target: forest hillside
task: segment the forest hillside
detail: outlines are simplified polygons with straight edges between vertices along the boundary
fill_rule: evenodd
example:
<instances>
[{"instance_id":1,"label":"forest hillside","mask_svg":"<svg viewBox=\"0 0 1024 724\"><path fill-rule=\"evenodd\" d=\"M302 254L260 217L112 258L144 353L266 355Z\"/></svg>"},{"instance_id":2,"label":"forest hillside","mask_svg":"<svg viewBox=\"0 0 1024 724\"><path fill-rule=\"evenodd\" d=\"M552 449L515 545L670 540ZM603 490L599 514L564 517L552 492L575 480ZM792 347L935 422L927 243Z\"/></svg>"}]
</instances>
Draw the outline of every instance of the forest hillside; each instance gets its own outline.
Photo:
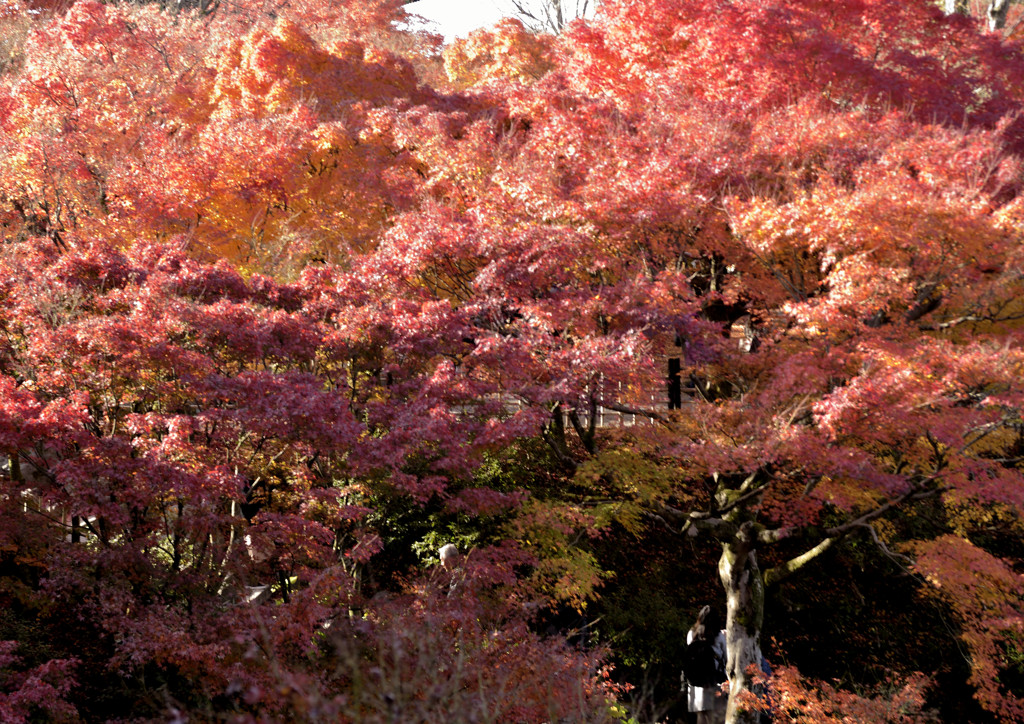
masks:
<instances>
[{"instance_id":1,"label":"forest hillside","mask_svg":"<svg viewBox=\"0 0 1024 724\"><path fill-rule=\"evenodd\" d=\"M899 0L602 0L595 16L536 33L515 18L448 44L412 25L400 0L189 0L156 2L6 2L0 16L0 722L207 722L496 723L693 721L679 678L699 610L721 617L722 686L707 688L726 722L1022 722L1024 713L1024 51L1015 34L1021 8L995 1L996 21L964 3Z\"/></svg>"}]
</instances>

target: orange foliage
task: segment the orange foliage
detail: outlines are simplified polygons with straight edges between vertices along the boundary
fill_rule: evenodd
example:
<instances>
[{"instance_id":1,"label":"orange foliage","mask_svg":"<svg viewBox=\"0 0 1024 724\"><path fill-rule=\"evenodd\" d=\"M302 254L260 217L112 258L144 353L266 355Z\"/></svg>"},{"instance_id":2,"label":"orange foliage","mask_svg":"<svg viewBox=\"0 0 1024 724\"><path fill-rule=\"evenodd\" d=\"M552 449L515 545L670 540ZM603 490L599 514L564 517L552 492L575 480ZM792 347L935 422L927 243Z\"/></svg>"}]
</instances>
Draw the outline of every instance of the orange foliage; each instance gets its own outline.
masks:
<instances>
[{"instance_id":1,"label":"orange foliage","mask_svg":"<svg viewBox=\"0 0 1024 724\"><path fill-rule=\"evenodd\" d=\"M506 80L529 84L539 79L554 66L552 54L553 38L548 35L528 32L520 20L505 17L491 29L483 29L472 32L468 37L457 39L444 49L444 66L449 80L458 90L498 80Z\"/></svg>"},{"instance_id":2,"label":"orange foliage","mask_svg":"<svg viewBox=\"0 0 1024 724\"><path fill-rule=\"evenodd\" d=\"M155 7L110 6L88 1L76 4L67 15L44 22L28 40L24 71L9 78L1 90L0 119L8 133L1 193L7 203L8 234L48 234L60 240L70 232L87 231L125 240L181 234L197 253L216 254L285 270L312 253L330 259L350 248L364 248L403 199L403 163L364 129L367 113L376 107L423 98L412 68L398 56L350 35L321 45L298 23L280 16L271 26L262 21L240 34L238 24L248 16L239 13L203 18L185 14L173 19ZM381 3L374 12L377 31L395 12L394 3Z\"/></svg>"},{"instance_id":3,"label":"orange foliage","mask_svg":"<svg viewBox=\"0 0 1024 724\"><path fill-rule=\"evenodd\" d=\"M862 696L840 690L824 682L806 681L793 667L780 667L770 680L771 702L775 719L800 724L925 724L936 721L935 716L924 709L925 693L928 682L923 676L918 675L899 683L893 682L890 691L872 697Z\"/></svg>"}]
</instances>

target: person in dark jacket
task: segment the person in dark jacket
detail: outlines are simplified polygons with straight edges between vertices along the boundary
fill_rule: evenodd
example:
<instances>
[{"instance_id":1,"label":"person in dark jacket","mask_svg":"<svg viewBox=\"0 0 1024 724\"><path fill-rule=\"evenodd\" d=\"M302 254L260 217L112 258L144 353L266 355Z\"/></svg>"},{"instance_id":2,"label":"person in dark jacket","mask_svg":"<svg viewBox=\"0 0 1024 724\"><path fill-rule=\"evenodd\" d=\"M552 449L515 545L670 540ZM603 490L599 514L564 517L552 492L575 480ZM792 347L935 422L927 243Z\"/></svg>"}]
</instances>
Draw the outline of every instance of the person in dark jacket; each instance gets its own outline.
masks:
<instances>
[{"instance_id":1,"label":"person in dark jacket","mask_svg":"<svg viewBox=\"0 0 1024 724\"><path fill-rule=\"evenodd\" d=\"M702 664L707 671L692 677L701 681L705 685L698 685L688 680L684 669L682 684L685 690L688 711L696 714L696 724L722 724L725 720L726 709L728 701L720 686L711 682L725 680L726 640L720 617L712 607L705 605L698 614L696 622L687 635L687 644L688 650L708 652L707 660Z\"/></svg>"}]
</instances>

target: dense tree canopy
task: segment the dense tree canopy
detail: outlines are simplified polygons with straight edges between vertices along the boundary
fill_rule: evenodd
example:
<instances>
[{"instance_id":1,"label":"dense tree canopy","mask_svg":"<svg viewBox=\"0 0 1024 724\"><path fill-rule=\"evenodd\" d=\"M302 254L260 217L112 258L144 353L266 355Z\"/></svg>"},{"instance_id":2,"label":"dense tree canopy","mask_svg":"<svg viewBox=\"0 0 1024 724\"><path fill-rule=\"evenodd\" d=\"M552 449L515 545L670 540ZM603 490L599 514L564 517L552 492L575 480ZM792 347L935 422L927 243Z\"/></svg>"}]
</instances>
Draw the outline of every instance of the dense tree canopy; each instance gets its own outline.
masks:
<instances>
[{"instance_id":1,"label":"dense tree canopy","mask_svg":"<svg viewBox=\"0 0 1024 724\"><path fill-rule=\"evenodd\" d=\"M956 672L899 639L886 651L895 686L861 669L834 687L820 658L796 657L769 682L776 716L801 721L926 721L936 710L1011 722L1024 716L1022 601L1024 225L1024 57L1020 46L924 0L602 1L598 18L569 24L558 37L530 33L513 19L441 49L437 38L404 30L401 1L140 5L81 1L4 15L9 55L0 77L0 451L0 717L6 721L183 718L241 720L596 722L654 713L632 663L674 662L698 597L714 595L727 617L729 722L753 721L764 702L758 664L825 632L785 630L773 602L825 588L891 608L909 632L932 610L969 662ZM633 625L615 623L643 611L678 639L635 653ZM975 699L967 710L934 684L941 676ZM569 645L567 618L604 622ZM844 572L882 563L870 588ZM440 566L435 549L451 541L465 554ZM646 570L642 591L626 582Z\"/></svg>"}]
</instances>

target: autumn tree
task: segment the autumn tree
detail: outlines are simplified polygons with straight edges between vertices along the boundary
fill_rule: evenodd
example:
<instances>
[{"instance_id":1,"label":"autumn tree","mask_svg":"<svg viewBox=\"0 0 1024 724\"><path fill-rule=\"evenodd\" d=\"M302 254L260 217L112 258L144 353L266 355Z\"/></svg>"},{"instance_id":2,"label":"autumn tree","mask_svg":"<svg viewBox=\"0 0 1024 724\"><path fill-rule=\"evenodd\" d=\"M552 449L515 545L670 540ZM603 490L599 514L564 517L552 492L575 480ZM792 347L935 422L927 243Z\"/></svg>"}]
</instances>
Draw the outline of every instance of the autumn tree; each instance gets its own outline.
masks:
<instances>
[{"instance_id":1,"label":"autumn tree","mask_svg":"<svg viewBox=\"0 0 1024 724\"><path fill-rule=\"evenodd\" d=\"M443 52L445 72L450 82L458 89L481 85L490 80L510 80L528 83L539 79L553 67L552 50L552 40L551 36L529 33L521 21L506 18L500 21L493 28L476 30L463 39L457 39L446 46Z\"/></svg>"},{"instance_id":2,"label":"autumn tree","mask_svg":"<svg viewBox=\"0 0 1024 724\"><path fill-rule=\"evenodd\" d=\"M373 519L374 501L390 495L420 504L439 496L455 509L483 516L515 507L517 497L476 493L470 472L481 454L519 435L520 417L500 421L471 411L483 404L475 388L454 382L450 358L464 353L465 312L431 300L380 298L357 275L314 267L291 285L241 275L225 263L206 265L186 259L176 247L139 244L126 253L105 242L71 238L63 253L44 236L4 249L1 441L6 463L0 498L0 597L4 604L0 704L18 722L44 710L67 717L156 716L172 708L237 715L323 717L341 721L383 721L394 708L468 722L488 711L493 720L530 722L557 716L602 721L613 697L595 653L575 652L528 629L531 592L515 573L532 559L514 543L479 547L453 570L407 576L401 587L381 590L369 574L387 524ZM128 677L118 705L102 701L120 675ZM553 698L544 683L556 678L573 696ZM7 638L24 628L51 644L41 653L32 637Z\"/></svg>"},{"instance_id":3,"label":"autumn tree","mask_svg":"<svg viewBox=\"0 0 1024 724\"><path fill-rule=\"evenodd\" d=\"M593 16L599 5L598 0L509 0L506 4L510 15L520 19L535 32L559 34L571 21Z\"/></svg>"},{"instance_id":4,"label":"autumn tree","mask_svg":"<svg viewBox=\"0 0 1024 724\"><path fill-rule=\"evenodd\" d=\"M1015 551L978 533L987 524L1021 525L1022 105L1022 51L923 0L803 0L775 3L605 0L599 20L570 24L556 40L509 20L445 51L453 89L425 88L406 54L434 46L398 31L400 2L298 2L272 10L246 1L207 14L83 1L39 20L26 37L21 61L0 79L3 250L0 254L0 443L9 461L0 482L0 595L14 615L0 647L4 710L28 719L53 699L55 716L91 716L61 675L96 693L125 671L136 703L154 716L173 707L249 719L282 715L383 722L405 710L427 720L602 721L615 713L598 658L537 635L530 613L560 602L583 608L607 576L587 538L654 528L682 546L690 536L715 540L727 623L730 722L753 720L765 596L855 534L895 556L913 557L924 594L955 613L981 705L1009 721L1023 711L1007 665L1021 641ZM384 565L399 510L464 516L461 525L489 531L458 568ZM800 680L791 668L779 678L793 711L828 721L838 706L885 707ZM43 651L23 646L32 625L58 646ZM916 677L896 699L917 707L924 684ZM536 696L543 680L563 682L573 696Z\"/></svg>"},{"instance_id":5,"label":"autumn tree","mask_svg":"<svg viewBox=\"0 0 1024 724\"><path fill-rule=\"evenodd\" d=\"M58 243L67 232L101 227L104 234L161 239L183 233L195 251L279 269L293 268L309 257L333 258L369 244L395 210L403 208L416 170L389 154L366 130L368 116L376 106L426 101L410 62L383 47L399 14L398 3L338 4L309 1L273 13L255 3L234 5L211 16L200 13L168 14L155 5L142 6L77 3L67 13L40 20L26 42L24 68L5 78L3 122L5 131L3 199L9 236L48 234Z\"/></svg>"},{"instance_id":6,"label":"autumn tree","mask_svg":"<svg viewBox=\"0 0 1024 724\"><path fill-rule=\"evenodd\" d=\"M1021 22L1021 15L1019 5L1008 0L988 0L984 2L970 2L966 0L944 0L942 6L946 14L971 17L985 24L989 31L1000 32L1009 37L1014 35ZM1017 9L1011 13L1012 7Z\"/></svg>"},{"instance_id":7,"label":"autumn tree","mask_svg":"<svg viewBox=\"0 0 1024 724\"><path fill-rule=\"evenodd\" d=\"M478 349L501 349L501 394L549 416L542 433L554 454L594 496L577 502L628 527L659 520L668 534L712 536L722 547L719 571L728 611L730 721L751 720L743 700L759 660L764 595L850 535L864 535L888 551L901 544L875 525L915 506L1002 506L1019 519L1021 246L1016 218L1020 180L1018 113L1021 99L1020 51L939 12L931 3L829 3L606 3L601 21L574 26L560 41L556 69L529 85L510 77L499 110L474 118L434 115L429 126L394 117L395 141L422 160L436 208L422 208L390 230L370 262L411 288L428 290L489 321L489 332L474 339ZM1015 719L1020 695L997 682L1002 646L1013 646L1022 611L1012 605L980 634L973 624L977 588L958 584L957 605L964 607L979 699L992 711ZM940 534L926 548L955 571L968 554L1005 586L1005 564L959 529L963 548ZM652 409L664 356L674 357L690 391L679 412ZM609 437L596 424L605 410L653 422ZM478 97L493 99L501 89L492 82L479 86ZM455 122L457 129L441 137L433 129Z\"/></svg>"}]
</instances>

